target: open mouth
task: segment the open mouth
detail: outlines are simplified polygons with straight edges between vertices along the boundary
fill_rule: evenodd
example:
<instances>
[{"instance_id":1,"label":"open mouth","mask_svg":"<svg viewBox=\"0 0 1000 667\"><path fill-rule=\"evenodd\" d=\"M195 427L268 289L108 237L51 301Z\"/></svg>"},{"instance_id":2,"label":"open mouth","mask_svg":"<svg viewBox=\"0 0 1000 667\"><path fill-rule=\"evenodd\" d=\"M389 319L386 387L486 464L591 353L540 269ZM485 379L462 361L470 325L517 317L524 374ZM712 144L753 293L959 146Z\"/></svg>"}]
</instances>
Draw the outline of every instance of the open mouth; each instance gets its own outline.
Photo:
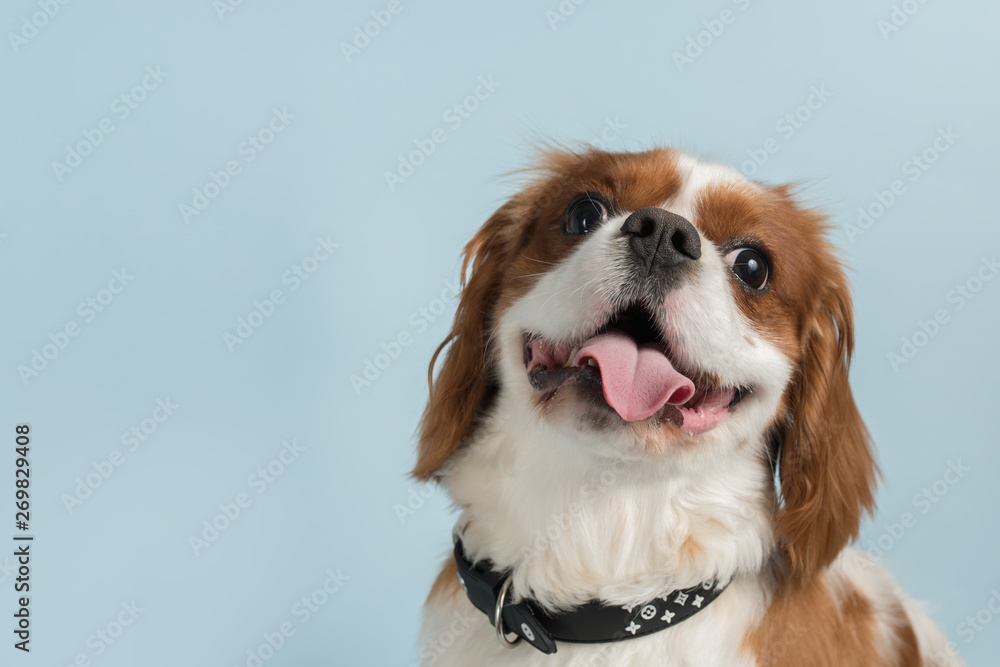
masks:
<instances>
[{"instance_id":1,"label":"open mouth","mask_svg":"<svg viewBox=\"0 0 1000 667\"><path fill-rule=\"evenodd\" d=\"M574 343L554 343L532 334L524 333L524 361L529 381L535 389L553 393L568 381L596 383L601 389L602 401L628 423L652 418L670 422L685 432L694 434L706 432L724 421L749 389L744 387L720 386L705 373L681 367L672 355L669 343L663 339L652 315L642 305L633 305L615 315L590 336Z\"/></svg>"}]
</instances>

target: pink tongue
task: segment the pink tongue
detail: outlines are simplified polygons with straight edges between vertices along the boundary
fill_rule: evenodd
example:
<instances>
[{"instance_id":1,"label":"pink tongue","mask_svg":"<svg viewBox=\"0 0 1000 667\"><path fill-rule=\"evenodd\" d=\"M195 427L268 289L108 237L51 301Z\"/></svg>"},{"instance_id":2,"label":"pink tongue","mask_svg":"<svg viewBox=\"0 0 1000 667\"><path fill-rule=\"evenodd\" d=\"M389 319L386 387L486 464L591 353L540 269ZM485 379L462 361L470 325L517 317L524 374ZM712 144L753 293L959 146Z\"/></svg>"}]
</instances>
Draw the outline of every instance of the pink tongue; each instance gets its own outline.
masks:
<instances>
[{"instance_id":1,"label":"pink tongue","mask_svg":"<svg viewBox=\"0 0 1000 667\"><path fill-rule=\"evenodd\" d=\"M693 382L675 370L660 346L655 343L638 344L628 335L619 331L612 331L595 337L585 343L574 361L574 365L581 365L591 358L598 364L601 373L604 396L610 406L624 419L629 422L642 420L656 413L666 404L679 405L689 400L696 391Z\"/></svg>"}]
</instances>

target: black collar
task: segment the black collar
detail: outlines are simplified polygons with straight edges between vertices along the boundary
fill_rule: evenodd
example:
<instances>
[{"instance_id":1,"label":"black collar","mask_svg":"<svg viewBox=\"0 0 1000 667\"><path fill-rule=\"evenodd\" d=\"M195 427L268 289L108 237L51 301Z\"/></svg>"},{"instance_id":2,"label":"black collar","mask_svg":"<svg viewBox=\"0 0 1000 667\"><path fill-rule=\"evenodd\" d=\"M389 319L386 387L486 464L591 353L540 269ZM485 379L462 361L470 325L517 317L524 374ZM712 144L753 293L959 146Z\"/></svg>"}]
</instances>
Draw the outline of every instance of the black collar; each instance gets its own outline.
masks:
<instances>
[{"instance_id":1,"label":"black collar","mask_svg":"<svg viewBox=\"0 0 1000 667\"><path fill-rule=\"evenodd\" d=\"M524 599L515 604L511 602L509 571L499 572L493 570L493 563L487 559L474 563L466 555L461 541L456 535L454 552L457 565L459 582L474 606L487 615L496 630L498 638L504 646L511 647L522 639L544 653L556 653L556 640L574 643L607 643L648 635L679 624L707 606L719 596L726 586L710 582L684 589L674 590L646 603L632 606L610 606L598 601L592 601L565 612L551 614L531 599ZM506 633L513 633L518 636L511 641ZM498 615L502 621L498 628L496 621Z\"/></svg>"}]
</instances>

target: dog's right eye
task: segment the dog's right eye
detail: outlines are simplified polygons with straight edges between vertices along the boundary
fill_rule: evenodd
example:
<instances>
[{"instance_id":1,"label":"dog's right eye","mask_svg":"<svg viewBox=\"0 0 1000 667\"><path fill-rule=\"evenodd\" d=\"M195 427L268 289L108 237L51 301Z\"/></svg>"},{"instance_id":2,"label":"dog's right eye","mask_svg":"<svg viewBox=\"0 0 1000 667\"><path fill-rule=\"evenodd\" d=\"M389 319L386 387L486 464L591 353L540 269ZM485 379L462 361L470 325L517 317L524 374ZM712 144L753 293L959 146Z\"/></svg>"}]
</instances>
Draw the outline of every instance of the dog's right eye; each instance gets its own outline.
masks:
<instances>
[{"instance_id":1,"label":"dog's right eye","mask_svg":"<svg viewBox=\"0 0 1000 667\"><path fill-rule=\"evenodd\" d=\"M585 234L602 224L607 219L607 209L605 205L599 198L589 195L573 203L567 211L565 227L565 233L572 235Z\"/></svg>"}]
</instances>

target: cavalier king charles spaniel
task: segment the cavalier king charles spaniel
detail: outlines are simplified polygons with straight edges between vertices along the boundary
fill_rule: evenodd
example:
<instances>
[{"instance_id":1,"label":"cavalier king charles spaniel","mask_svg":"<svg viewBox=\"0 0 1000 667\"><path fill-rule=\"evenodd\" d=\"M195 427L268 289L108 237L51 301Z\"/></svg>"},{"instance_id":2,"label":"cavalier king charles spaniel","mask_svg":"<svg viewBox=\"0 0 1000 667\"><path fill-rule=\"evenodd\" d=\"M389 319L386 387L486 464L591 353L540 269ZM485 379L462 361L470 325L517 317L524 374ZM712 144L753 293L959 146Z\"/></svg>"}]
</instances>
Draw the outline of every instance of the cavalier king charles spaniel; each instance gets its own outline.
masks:
<instances>
[{"instance_id":1,"label":"cavalier king charles spaniel","mask_svg":"<svg viewBox=\"0 0 1000 667\"><path fill-rule=\"evenodd\" d=\"M868 554L845 548L857 535L862 516L873 511L877 469L870 440L847 382L854 330L849 290L822 214L796 202L789 187L757 184L731 169L662 148L639 153L546 149L525 186L485 223L464 250L463 288L452 330L430 364L445 352L421 422L415 478L442 483L461 512L453 536L454 548L427 600L422 641L423 666L787 666L961 665L955 651L925 614Z\"/></svg>"}]
</instances>

